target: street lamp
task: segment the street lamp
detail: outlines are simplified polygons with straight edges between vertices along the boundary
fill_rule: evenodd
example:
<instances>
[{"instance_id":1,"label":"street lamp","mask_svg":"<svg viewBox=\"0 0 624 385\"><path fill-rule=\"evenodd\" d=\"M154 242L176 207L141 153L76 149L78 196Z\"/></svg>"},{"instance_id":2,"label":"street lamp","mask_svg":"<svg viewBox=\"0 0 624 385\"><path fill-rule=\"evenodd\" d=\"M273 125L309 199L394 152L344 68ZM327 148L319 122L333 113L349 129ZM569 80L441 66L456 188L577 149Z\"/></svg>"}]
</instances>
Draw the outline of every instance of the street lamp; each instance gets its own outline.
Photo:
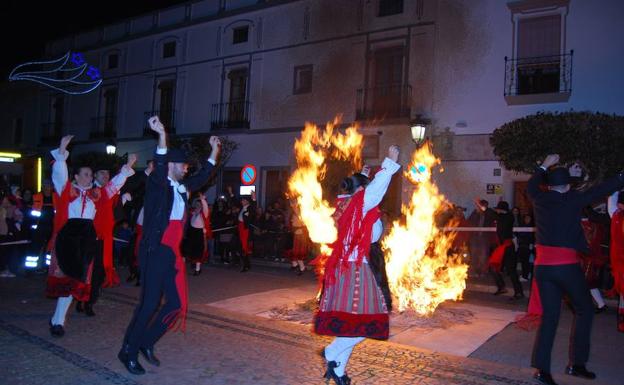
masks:
<instances>
[{"instance_id":1,"label":"street lamp","mask_svg":"<svg viewBox=\"0 0 624 385\"><path fill-rule=\"evenodd\" d=\"M109 155L114 155L116 152L117 147L114 141L111 140L107 142L106 147L106 153Z\"/></svg>"},{"instance_id":2,"label":"street lamp","mask_svg":"<svg viewBox=\"0 0 624 385\"><path fill-rule=\"evenodd\" d=\"M412 119L410 123L411 137L414 142L418 147L422 144L425 138L425 134L427 126L430 122L427 118L423 118L421 114L419 114L413 119Z\"/></svg>"}]
</instances>

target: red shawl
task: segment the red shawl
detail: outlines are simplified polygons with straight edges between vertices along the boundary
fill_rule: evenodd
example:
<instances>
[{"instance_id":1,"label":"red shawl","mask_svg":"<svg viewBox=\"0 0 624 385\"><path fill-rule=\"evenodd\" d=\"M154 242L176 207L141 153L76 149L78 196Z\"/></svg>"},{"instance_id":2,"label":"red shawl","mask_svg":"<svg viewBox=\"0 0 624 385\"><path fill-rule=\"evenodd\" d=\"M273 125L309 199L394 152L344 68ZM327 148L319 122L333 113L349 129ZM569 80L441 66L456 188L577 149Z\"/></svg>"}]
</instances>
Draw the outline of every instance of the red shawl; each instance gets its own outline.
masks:
<instances>
[{"instance_id":1,"label":"red shawl","mask_svg":"<svg viewBox=\"0 0 624 385\"><path fill-rule=\"evenodd\" d=\"M614 290L618 293L622 295L624 294L624 210L618 209L613 215L611 219L611 236L610 253L612 272L614 279Z\"/></svg>"}]
</instances>

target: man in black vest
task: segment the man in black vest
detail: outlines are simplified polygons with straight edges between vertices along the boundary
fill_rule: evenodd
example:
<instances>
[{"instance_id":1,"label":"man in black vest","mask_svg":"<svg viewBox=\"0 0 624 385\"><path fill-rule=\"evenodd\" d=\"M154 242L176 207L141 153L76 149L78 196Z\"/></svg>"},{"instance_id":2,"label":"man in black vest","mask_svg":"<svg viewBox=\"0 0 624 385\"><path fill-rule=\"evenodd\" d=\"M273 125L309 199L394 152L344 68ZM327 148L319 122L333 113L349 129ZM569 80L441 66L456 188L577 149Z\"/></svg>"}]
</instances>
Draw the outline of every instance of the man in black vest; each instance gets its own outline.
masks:
<instances>
[{"instance_id":1,"label":"man in black vest","mask_svg":"<svg viewBox=\"0 0 624 385\"><path fill-rule=\"evenodd\" d=\"M179 326L184 327L187 299L185 269L179 246L182 239L188 195L193 191L197 191L206 184L216 163L220 142L218 137L212 136L209 141L212 149L210 156L195 175L184 178L188 168L187 158L181 150L167 148L165 128L156 116L148 120L151 129L159 134L158 145L154 158L154 169L147 179L144 203L144 220L143 235L140 245L139 253L142 287L141 298L126 332L122 348L117 356L131 374L144 374L145 370L138 361L139 351L151 365L159 366L160 362L154 354L154 345L167 330ZM156 314L164 292L166 302Z\"/></svg>"},{"instance_id":2,"label":"man in black vest","mask_svg":"<svg viewBox=\"0 0 624 385\"><path fill-rule=\"evenodd\" d=\"M568 170L562 167L550 168L559 162L559 156L554 154L547 157L528 182L527 191L534 204L536 231L536 243L535 278L543 310L542 320L535 341L532 364L537 370L534 376L541 384L556 385L550 373L552 348L559 319L562 299L564 294L568 295L574 308L575 319L572 325L569 354L569 364L566 369L566 374L593 380L597 376L586 369L585 365L589 357L591 327L594 311L592 300L580 264L578 253L587 250L588 246L581 227L581 212L585 206L624 187L624 175L620 174L592 188L582 192L570 189L570 176ZM548 191L541 190L540 185L544 182L548 183Z\"/></svg>"}]
</instances>

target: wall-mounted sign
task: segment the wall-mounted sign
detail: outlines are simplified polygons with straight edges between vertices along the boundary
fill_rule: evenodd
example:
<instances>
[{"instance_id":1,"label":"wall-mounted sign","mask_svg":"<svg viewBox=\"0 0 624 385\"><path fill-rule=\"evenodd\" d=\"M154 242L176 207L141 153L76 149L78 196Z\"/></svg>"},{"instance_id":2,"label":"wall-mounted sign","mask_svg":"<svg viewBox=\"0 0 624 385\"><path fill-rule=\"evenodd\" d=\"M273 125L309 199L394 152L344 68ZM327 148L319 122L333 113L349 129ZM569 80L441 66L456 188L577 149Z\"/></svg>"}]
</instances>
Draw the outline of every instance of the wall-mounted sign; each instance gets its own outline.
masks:
<instances>
[{"instance_id":1,"label":"wall-mounted sign","mask_svg":"<svg viewBox=\"0 0 624 385\"><path fill-rule=\"evenodd\" d=\"M252 165L250 164L246 164L241 170L240 177L241 175L241 183L246 186L254 184L255 181L257 176L256 168Z\"/></svg>"},{"instance_id":2,"label":"wall-mounted sign","mask_svg":"<svg viewBox=\"0 0 624 385\"><path fill-rule=\"evenodd\" d=\"M486 184L486 193L489 194L502 195L503 190L502 188L502 184Z\"/></svg>"}]
</instances>

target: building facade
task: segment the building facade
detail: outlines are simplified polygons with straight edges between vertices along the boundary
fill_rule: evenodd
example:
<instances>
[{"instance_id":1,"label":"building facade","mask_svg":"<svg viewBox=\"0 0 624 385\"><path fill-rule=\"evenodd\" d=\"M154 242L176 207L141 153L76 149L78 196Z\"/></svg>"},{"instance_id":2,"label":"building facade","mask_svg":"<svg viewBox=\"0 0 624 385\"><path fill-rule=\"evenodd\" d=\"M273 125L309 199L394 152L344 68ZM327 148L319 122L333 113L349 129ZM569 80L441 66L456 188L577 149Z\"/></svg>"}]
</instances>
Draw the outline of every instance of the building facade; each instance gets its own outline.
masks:
<instances>
[{"instance_id":1,"label":"building facade","mask_svg":"<svg viewBox=\"0 0 624 385\"><path fill-rule=\"evenodd\" d=\"M410 121L427 118L427 132L443 162L444 173L435 176L441 190L452 202L469 207L477 195L494 203L501 198L514 202L527 176L506 171L494 157L488 141L492 131L508 121L541 111L589 110L624 115L624 78L618 65L624 61L624 50L617 37L622 36L624 3L618 0L289 0L207 0L190 2L48 43L45 57L57 58L69 51L82 53L86 61L100 69L104 83L92 93L71 96L40 87L18 107L3 108L1 120L14 130L0 141L3 147L47 148L57 143L61 134L76 134L74 151L103 150L107 141L116 140L118 153L137 152L142 162L151 157L155 142L146 127L147 117L157 113L175 135L224 135L240 144L225 168L219 185L236 184L241 166L253 163L260 174L256 183L263 205L281 196L293 163L293 143L307 120L322 125L340 115L344 124L358 123L365 136L365 162L379 165L389 144L398 143L404 148L401 161L407 162L415 145L411 142ZM393 185L390 199L395 209L409 191L408 183L400 180ZM19 118L21 137L16 137Z\"/></svg>"}]
</instances>

